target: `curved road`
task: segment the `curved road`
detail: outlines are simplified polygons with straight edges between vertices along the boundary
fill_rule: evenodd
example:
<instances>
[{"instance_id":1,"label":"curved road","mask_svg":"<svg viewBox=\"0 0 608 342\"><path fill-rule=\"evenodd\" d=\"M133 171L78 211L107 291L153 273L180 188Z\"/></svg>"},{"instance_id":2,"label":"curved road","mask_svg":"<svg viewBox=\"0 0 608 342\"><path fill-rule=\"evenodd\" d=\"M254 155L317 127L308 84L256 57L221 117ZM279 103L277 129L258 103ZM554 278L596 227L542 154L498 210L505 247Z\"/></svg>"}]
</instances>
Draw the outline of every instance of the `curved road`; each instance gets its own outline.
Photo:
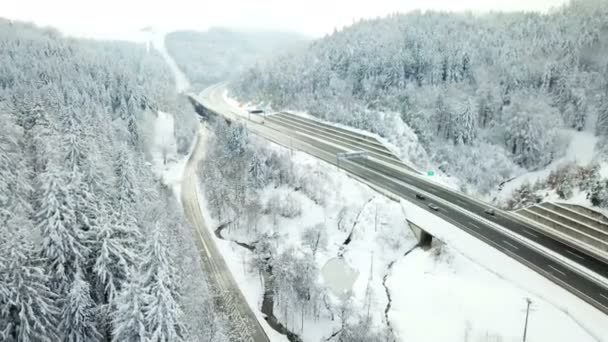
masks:
<instances>
[{"instance_id":1,"label":"curved road","mask_svg":"<svg viewBox=\"0 0 608 342\"><path fill-rule=\"evenodd\" d=\"M203 263L204 270L209 276L217 305L228 317L231 325L230 334L231 340L250 342L269 342L269 339L236 283L229 269L217 247L207 227L199 204L197 188L198 184L197 167L204 155L204 137L199 133L192 153L185 168L181 189L181 198L185 215L195 228L196 241Z\"/></svg>"}]
</instances>

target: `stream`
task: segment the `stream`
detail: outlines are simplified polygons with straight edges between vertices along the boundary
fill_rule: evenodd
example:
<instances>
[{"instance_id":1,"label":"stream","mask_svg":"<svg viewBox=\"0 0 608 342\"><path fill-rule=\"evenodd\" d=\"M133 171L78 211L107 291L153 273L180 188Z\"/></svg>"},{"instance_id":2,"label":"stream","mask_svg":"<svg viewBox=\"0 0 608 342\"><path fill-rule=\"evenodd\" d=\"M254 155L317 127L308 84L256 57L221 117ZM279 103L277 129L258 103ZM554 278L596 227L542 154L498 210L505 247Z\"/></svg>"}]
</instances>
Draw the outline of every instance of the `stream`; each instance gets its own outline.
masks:
<instances>
[{"instance_id":1,"label":"stream","mask_svg":"<svg viewBox=\"0 0 608 342\"><path fill-rule=\"evenodd\" d=\"M265 315L265 319L271 328L283 335L285 335L290 342L303 342L303 340L296 334L290 331L287 327L280 323L274 314L274 301L272 287L272 266L269 266L263 273L264 292L261 312ZM233 243L252 252L255 252L255 246L245 243L227 239L223 237L222 232L231 222L220 224L214 231L215 236L220 239Z\"/></svg>"},{"instance_id":2,"label":"stream","mask_svg":"<svg viewBox=\"0 0 608 342\"><path fill-rule=\"evenodd\" d=\"M395 259L388 265L387 270L383 278L382 284L385 290L386 295L388 300L387 306L385 308L384 313L387 326L390 332L390 335L392 339L391 342L396 342L395 337L393 331L388 315L391 307L392 301L391 297L390 292L386 284L388 277L393 266L399 259ZM418 247L420 247L420 243L418 243L405 252L402 257L405 257Z\"/></svg>"}]
</instances>

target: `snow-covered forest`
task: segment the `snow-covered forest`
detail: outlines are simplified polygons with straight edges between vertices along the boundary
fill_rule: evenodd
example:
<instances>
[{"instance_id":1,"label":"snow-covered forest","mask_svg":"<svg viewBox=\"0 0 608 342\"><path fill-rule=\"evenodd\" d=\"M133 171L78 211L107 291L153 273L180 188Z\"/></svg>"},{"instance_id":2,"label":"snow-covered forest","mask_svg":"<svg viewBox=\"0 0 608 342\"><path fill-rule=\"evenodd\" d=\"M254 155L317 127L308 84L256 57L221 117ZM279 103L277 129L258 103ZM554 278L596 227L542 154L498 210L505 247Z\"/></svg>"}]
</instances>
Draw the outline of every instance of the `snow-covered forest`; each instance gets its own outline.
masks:
<instances>
[{"instance_id":1,"label":"snow-covered forest","mask_svg":"<svg viewBox=\"0 0 608 342\"><path fill-rule=\"evenodd\" d=\"M377 133L391 141L397 141L404 131L394 124L396 118L411 127L426 150L429 157L411 161L422 167L436 166L441 171L462 181L463 190L484 195L497 188L499 183L525 172L541 168L563 155L571 134L586 130L600 137L599 143L605 146L608 132L608 27L605 20L608 15L608 4L603 0L575 0L570 4L545 14L531 13L494 13L482 15L432 12L415 12L362 21L311 43L306 50L286 54L267 62L261 62L246 72L234 86L235 95L243 101L270 101L275 109L303 110L320 118Z\"/></svg>"},{"instance_id":2,"label":"snow-covered forest","mask_svg":"<svg viewBox=\"0 0 608 342\"><path fill-rule=\"evenodd\" d=\"M201 88L219 82L225 81L243 72L257 60L264 58L281 51L303 45L305 38L295 33L279 32L242 32L221 28L212 28L205 32L189 31L179 31L166 34L165 42L167 49L183 72L187 75L195 87Z\"/></svg>"},{"instance_id":3,"label":"snow-covered forest","mask_svg":"<svg viewBox=\"0 0 608 342\"><path fill-rule=\"evenodd\" d=\"M349 294L350 300L342 301L329 294L327 285L320 282L321 268L327 260L339 254L341 258L370 261L368 251L361 255L361 244L370 248L379 244L383 254L377 257L377 272L381 273L383 258L397 258L408 246L407 234L403 232L403 218L387 219L400 213L398 206L384 198L375 199L385 207L379 212L376 204L376 218L384 226L369 236L365 235L366 228L359 228L358 224L364 227L374 227L370 222L359 222L361 214L370 198L351 197L353 189L344 189L328 175L328 165L318 162L304 166L296 164L293 155L249 134L243 125L228 125L221 120L210 125L212 133L207 144L207 153L200 165L201 184L211 220L220 224L216 234L237 242L249 249L245 268L248 274L258 274L268 293L272 293L274 314L288 329L306 340L318 340L330 331L314 331L316 324L326 327L329 322L338 326L333 337L336 341L363 342L385 341L392 336L382 321L385 297L383 291L369 292L370 283L364 281L357 283L363 293ZM345 256L350 238L356 241L352 256ZM377 277L373 286L379 287L382 279Z\"/></svg>"},{"instance_id":4,"label":"snow-covered forest","mask_svg":"<svg viewBox=\"0 0 608 342\"><path fill-rule=\"evenodd\" d=\"M191 239L192 233L170 192L151 171L147 146L153 134L147 121L153 120L159 110L174 113L176 119L179 150L186 153L194 136L194 127L187 127L194 117L189 105L178 97L171 73L159 54L143 45L68 39L52 29L40 29L30 25L0 19L0 341L148 341L217 340L214 334L221 333L219 318L214 318L197 252ZM186 282L181 278L184 274L192 277ZM172 254L180 250L180 259Z\"/></svg>"}]
</instances>

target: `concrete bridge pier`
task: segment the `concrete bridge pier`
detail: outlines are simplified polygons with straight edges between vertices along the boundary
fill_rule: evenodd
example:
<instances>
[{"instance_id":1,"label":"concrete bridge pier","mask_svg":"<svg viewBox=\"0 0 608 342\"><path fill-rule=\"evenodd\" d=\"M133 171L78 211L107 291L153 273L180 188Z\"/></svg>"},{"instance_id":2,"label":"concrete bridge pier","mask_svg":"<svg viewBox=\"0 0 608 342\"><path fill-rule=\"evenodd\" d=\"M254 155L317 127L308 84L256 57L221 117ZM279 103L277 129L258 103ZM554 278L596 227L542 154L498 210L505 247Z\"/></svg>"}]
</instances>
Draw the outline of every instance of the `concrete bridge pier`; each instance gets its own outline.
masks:
<instances>
[{"instance_id":1,"label":"concrete bridge pier","mask_svg":"<svg viewBox=\"0 0 608 342\"><path fill-rule=\"evenodd\" d=\"M409 228L414 234L417 240L420 247L424 249L430 248L432 240L433 236L429 233L410 221L408 219L407 222Z\"/></svg>"}]
</instances>

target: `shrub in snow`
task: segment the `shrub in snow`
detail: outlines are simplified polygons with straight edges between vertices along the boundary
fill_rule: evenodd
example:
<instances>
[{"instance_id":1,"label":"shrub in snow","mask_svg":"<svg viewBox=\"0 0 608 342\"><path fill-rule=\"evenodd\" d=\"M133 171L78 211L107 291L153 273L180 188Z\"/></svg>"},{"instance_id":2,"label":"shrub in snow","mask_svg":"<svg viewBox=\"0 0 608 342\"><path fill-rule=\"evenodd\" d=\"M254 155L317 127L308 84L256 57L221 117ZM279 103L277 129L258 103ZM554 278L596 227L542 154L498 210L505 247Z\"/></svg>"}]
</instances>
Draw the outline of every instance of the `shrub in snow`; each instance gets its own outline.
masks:
<instances>
[{"instance_id":1,"label":"shrub in snow","mask_svg":"<svg viewBox=\"0 0 608 342\"><path fill-rule=\"evenodd\" d=\"M372 321L363 317L350 317L343 325L337 337L337 341L344 342L383 342L396 340L392 332L387 328L375 328Z\"/></svg>"},{"instance_id":2,"label":"shrub in snow","mask_svg":"<svg viewBox=\"0 0 608 342\"><path fill-rule=\"evenodd\" d=\"M325 250L327 246L327 230L324 224L319 223L311 227L306 228L302 233L301 240L302 238L302 244L310 249L314 257L319 250Z\"/></svg>"},{"instance_id":3,"label":"shrub in snow","mask_svg":"<svg viewBox=\"0 0 608 342\"><path fill-rule=\"evenodd\" d=\"M541 201L541 197L536 194L529 183L523 183L518 189L514 190L512 195L507 204L507 209L518 209L530 206L535 204Z\"/></svg>"},{"instance_id":4,"label":"shrub in snow","mask_svg":"<svg viewBox=\"0 0 608 342\"><path fill-rule=\"evenodd\" d=\"M299 185L301 191L309 198L319 205L323 205L329 194L329 189L333 188L327 185L330 181L326 174L318 171L318 166L306 165L306 166L297 170L297 182Z\"/></svg>"},{"instance_id":5,"label":"shrub in snow","mask_svg":"<svg viewBox=\"0 0 608 342\"><path fill-rule=\"evenodd\" d=\"M444 263L449 264L453 259L453 255L451 255L445 243L439 240L434 240L435 242L429 252L431 256L436 263Z\"/></svg>"},{"instance_id":6,"label":"shrub in snow","mask_svg":"<svg viewBox=\"0 0 608 342\"><path fill-rule=\"evenodd\" d=\"M274 193L268 200L266 204L265 212L272 214L277 214L283 217L288 218L294 218L301 215L302 208L299 199L291 193L286 194L282 193Z\"/></svg>"},{"instance_id":7,"label":"shrub in snow","mask_svg":"<svg viewBox=\"0 0 608 342\"><path fill-rule=\"evenodd\" d=\"M579 166L574 163L569 163L551 171L549 175L546 179L541 179L535 182L531 189L528 184L523 184L520 188L513 192L512 197L508 203L509 208L517 208L531 205L540 200L540 196L534 195L540 192L554 190L562 200L566 200L572 197L576 189L587 193L587 198L591 200L592 205L597 206L602 206L600 199L603 185L603 182L600 177L600 168L598 164L594 164L589 166Z\"/></svg>"},{"instance_id":8,"label":"shrub in snow","mask_svg":"<svg viewBox=\"0 0 608 342\"><path fill-rule=\"evenodd\" d=\"M572 181L570 178L566 178L562 183L560 183L556 190L557 193L560 198L565 200L571 198L573 195L573 186Z\"/></svg>"},{"instance_id":9,"label":"shrub in snow","mask_svg":"<svg viewBox=\"0 0 608 342\"><path fill-rule=\"evenodd\" d=\"M595 206L603 207L604 208L608 208L608 181L603 181L601 182L597 182L592 188L590 193L590 197L591 203Z\"/></svg>"}]
</instances>

